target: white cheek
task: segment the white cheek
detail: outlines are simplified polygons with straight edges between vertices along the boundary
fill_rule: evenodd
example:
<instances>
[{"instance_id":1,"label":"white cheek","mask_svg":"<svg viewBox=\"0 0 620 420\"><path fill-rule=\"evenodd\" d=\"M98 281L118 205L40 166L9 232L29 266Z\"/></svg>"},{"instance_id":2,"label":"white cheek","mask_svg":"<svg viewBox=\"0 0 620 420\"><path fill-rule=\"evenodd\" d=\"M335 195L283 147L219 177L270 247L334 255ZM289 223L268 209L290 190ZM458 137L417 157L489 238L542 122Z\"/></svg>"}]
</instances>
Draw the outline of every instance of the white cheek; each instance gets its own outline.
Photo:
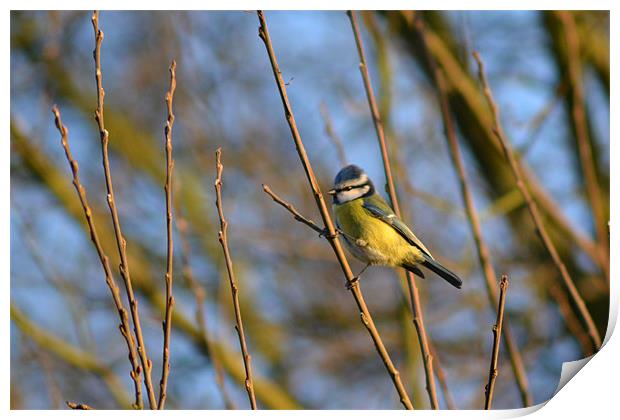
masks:
<instances>
[{"instance_id":1,"label":"white cheek","mask_svg":"<svg viewBox=\"0 0 620 420\"><path fill-rule=\"evenodd\" d=\"M370 187L365 185L363 188L358 188L347 191L342 191L337 194L338 202L343 203L356 199L364 195L369 191Z\"/></svg>"}]
</instances>

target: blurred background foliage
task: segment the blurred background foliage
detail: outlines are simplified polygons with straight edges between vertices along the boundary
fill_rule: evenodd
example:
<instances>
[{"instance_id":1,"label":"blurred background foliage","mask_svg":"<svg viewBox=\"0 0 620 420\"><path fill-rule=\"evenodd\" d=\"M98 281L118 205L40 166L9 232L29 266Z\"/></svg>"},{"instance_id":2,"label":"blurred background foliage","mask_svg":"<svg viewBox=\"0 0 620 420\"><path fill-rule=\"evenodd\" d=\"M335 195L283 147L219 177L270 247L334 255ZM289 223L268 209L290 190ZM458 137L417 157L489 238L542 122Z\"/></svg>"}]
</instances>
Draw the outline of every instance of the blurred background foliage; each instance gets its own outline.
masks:
<instances>
[{"instance_id":1,"label":"blurred background foliage","mask_svg":"<svg viewBox=\"0 0 620 420\"><path fill-rule=\"evenodd\" d=\"M246 332L254 364L256 393L260 408L399 409L398 397L343 285L343 275L325 240L295 221L264 194L260 184L266 183L308 217L320 220L288 131L254 13L238 12L105 12L101 13L103 85L106 91L106 125L110 133L111 168L149 355L153 360L154 383L160 374L166 242L165 225L163 132L169 61L176 58L178 89L174 101L175 216L185 222L183 236L175 229L175 297L168 407L188 409L247 407L243 371L222 255L217 240L217 215L214 203L214 150L223 147L224 198ZM480 51L508 133L528 173L528 185L542 209L547 226L603 336L606 329L609 305L607 252L600 243L585 183L572 111L575 88L567 72L566 30L578 38L588 135L606 222L609 218L609 12L570 12L571 28L555 12L444 12L419 12L428 29L429 49L450 84L449 99L495 271L511 276L506 315L523 358L534 403L548 399L556 388L562 363L591 354L586 334L536 233L510 171L491 132L490 114L479 91L471 50ZM133 397L126 348L117 327L118 320L88 233L49 108L60 106L102 241L114 267L118 267L115 240L107 209L98 135L93 115L96 104L93 58L94 39L89 12L11 12L11 408L63 408L65 400L84 402L98 408L128 407ZM401 206L407 220L434 255L465 279L460 292L431 275L419 282L428 333L444 371L457 408L481 408L488 371L496 306L490 306L444 134L434 89L421 45L404 12L365 12L360 15L371 75L386 128ZM381 189L384 181L380 155L359 72L357 54L349 22L344 12L267 12L270 31L302 137L322 187L329 187L343 160L363 166ZM361 280L371 312L417 408L429 408L420 355L408 305L393 269L371 268ZM507 356L502 352L493 408L515 408L522 405ZM194 280L204 291L208 344L195 318L196 298L183 261L190 264ZM223 388L217 384L213 360L223 373ZM440 392L440 406L446 408L445 396Z\"/></svg>"}]
</instances>

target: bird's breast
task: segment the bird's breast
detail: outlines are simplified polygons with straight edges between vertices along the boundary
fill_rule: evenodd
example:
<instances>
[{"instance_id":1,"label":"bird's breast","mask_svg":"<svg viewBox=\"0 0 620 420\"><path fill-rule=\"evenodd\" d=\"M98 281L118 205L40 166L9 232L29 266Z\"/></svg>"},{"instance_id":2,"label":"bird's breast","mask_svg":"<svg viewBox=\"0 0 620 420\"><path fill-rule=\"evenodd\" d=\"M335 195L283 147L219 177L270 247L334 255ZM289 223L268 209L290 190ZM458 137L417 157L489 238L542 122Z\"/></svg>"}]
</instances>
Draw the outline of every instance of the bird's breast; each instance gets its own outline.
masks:
<instances>
[{"instance_id":1,"label":"bird's breast","mask_svg":"<svg viewBox=\"0 0 620 420\"><path fill-rule=\"evenodd\" d=\"M334 204L334 213L338 226L343 232L343 241L350 252L357 258L365 262L373 264L397 266L406 260L412 248L393 228L384 222L372 216L362 206L363 200L356 200L342 204Z\"/></svg>"}]
</instances>

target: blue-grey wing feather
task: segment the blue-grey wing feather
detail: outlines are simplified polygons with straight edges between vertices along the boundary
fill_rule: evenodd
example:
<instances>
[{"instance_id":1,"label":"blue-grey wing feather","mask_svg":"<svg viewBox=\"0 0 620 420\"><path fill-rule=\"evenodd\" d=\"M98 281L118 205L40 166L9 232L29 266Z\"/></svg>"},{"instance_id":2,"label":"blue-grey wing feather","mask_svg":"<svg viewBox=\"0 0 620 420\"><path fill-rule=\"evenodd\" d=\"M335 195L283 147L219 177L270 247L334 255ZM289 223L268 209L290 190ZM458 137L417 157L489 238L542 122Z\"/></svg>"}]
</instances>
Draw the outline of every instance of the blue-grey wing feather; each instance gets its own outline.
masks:
<instances>
[{"instance_id":1,"label":"blue-grey wing feather","mask_svg":"<svg viewBox=\"0 0 620 420\"><path fill-rule=\"evenodd\" d=\"M383 205L379 205L365 201L364 202L363 207L370 212L371 215L381 220L396 230L407 242L421 250L425 254L432 259L434 259L428 250L409 228L405 223L400 220L386 203Z\"/></svg>"}]
</instances>

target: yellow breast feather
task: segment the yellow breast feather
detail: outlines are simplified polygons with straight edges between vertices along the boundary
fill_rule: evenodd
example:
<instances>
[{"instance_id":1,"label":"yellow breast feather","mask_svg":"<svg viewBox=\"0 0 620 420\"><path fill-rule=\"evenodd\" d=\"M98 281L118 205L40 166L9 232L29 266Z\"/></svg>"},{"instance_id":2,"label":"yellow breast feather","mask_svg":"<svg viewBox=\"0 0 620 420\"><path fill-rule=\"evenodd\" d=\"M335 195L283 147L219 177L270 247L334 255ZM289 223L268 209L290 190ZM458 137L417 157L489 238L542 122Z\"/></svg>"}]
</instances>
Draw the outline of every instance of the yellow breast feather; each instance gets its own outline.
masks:
<instances>
[{"instance_id":1,"label":"yellow breast feather","mask_svg":"<svg viewBox=\"0 0 620 420\"><path fill-rule=\"evenodd\" d=\"M411 245L392 227L379 219L372 216L363 206L363 200L359 199L340 204L333 205L338 226L345 234L345 243L352 254L363 261L375 264L398 266L404 263L417 263L424 259L419 250Z\"/></svg>"}]
</instances>

